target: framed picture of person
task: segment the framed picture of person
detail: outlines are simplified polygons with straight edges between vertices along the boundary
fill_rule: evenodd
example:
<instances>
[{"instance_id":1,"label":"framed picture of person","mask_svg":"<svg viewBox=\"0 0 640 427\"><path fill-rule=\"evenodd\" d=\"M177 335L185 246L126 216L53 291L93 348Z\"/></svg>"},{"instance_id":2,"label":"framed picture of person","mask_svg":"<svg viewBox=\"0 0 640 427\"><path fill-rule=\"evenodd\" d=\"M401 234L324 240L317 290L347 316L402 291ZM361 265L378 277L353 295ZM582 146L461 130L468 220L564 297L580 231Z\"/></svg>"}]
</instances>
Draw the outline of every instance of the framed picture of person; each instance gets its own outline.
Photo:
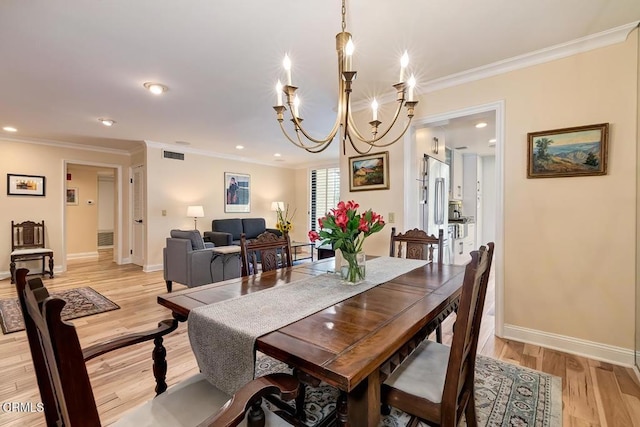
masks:
<instances>
[{"instance_id":1,"label":"framed picture of person","mask_svg":"<svg viewBox=\"0 0 640 427\"><path fill-rule=\"evenodd\" d=\"M224 172L224 183L225 189L224 193L225 201L225 212L230 213L246 213L250 212L250 175L246 174L228 172Z\"/></svg>"}]
</instances>

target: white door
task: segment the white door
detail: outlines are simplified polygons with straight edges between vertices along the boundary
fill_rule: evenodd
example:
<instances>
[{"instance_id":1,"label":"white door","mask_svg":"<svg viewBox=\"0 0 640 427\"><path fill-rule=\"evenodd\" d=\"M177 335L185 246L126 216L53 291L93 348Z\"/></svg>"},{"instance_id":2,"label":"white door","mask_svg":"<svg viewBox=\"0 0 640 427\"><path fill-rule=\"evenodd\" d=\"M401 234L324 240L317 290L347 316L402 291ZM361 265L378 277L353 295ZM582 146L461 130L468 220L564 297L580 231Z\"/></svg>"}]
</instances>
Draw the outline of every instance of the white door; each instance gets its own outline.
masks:
<instances>
[{"instance_id":1,"label":"white door","mask_svg":"<svg viewBox=\"0 0 640 427\"><path fill-rule=\"evenodd\" d=\"M144 191L144 182L143 165L132 167L131 177L132 191L132 238L131 257L132 263L140 266L144 266L144 240L145 230L144 217L145 219L144 202L145 198Z\"/></svg>"}]
</instances>

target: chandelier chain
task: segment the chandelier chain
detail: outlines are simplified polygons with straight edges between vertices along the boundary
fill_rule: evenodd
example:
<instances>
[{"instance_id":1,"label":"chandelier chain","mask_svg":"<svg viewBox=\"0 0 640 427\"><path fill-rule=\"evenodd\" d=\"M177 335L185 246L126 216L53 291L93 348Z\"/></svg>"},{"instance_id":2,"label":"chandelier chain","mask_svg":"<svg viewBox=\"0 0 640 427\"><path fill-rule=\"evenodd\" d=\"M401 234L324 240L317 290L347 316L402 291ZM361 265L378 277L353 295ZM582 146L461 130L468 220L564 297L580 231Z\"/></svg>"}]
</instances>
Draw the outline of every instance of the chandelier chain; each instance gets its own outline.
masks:
<instances>
[{"instance_id":1,"label":"chandelier chain","mask_svg":"<svg viewBox=\"0 0 640 427\"><path fill-rule=\"evenodd\" d=\"M345 32L346 28L346 4L345 6L346 0L342 0L342 24L341 22L342 28L342 32Z\"/></svg>"}]
</instances>

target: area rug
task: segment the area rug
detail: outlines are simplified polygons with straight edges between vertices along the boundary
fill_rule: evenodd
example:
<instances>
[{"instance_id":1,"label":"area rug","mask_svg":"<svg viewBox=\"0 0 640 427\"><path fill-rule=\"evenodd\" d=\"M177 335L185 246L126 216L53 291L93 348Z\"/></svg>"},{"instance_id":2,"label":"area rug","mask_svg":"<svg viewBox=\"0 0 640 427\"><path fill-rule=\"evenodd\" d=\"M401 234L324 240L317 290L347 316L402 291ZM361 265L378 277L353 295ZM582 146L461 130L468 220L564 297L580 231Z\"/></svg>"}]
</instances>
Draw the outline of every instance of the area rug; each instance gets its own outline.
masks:
<instances>
[{"instance_id":1,"label":"area rug","mask_svg":"<svg viewBox=\"0 0 640 427\"><path fill-rule=\"evenodd\" d=\"M562 425L562 378L479 355L476 363L475 394L476 408L479 426L530 427L557 427ZM306 425L315 427L335 410L338 390L328 385L322 384L318 387L307 387L305 410L307 416ZM258 353L256 364L256 377L272 372L288 371L286 365L263 354ZM380 426L398 427L406 425L410 418L407 414L392 407L391 415L383 416ZM459 426L467 426L463 418ZM427 427L425 423L420 423L420 427Z\"/></svg>"},{"instance_id":2,"label":"area rug","mask_svg":"<svg viewBox=\"0 0 640 427\"><path fill-rule=\"evenodd\" d=\"M51 292L51 296L65 300L67 304L64 307L62 311L62 320L68 320L83 317L113 310L119 309L119 306L88 286L79 288L55 292ZM4 334L25 330L20 304L18 298L4 299L0 300L0 325Z\"/></svg>"}]
</instances>

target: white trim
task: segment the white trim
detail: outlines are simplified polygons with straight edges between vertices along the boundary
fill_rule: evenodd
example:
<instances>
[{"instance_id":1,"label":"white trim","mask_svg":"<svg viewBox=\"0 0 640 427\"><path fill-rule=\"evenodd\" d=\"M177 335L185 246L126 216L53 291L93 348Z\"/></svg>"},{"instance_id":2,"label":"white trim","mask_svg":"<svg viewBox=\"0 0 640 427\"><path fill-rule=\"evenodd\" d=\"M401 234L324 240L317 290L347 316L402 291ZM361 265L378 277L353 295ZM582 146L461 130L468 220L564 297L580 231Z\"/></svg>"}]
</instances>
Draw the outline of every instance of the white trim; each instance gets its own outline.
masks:
<instances>
[{"instance_id":1,"label":"white trim","mask_svg":"<svg viewBox=\"0 0 640 427\"><path fill-rule=\"evenodd\" d=\"M630 367L634 365L634 350L609 345L551 333L521 327L513 325L504 325L504 339L510 339L564 352L619 365L629 366Z\"/></svg>"},{"instance_id":2,"label":"white trim","mask_svg":"<svg viewBox=\"0 0 640 427\"><path fill-rule=\"evenodd\" d=\"M639 25L640 21L636 21L628 24L552 46L468 70L431 80L421 84L416 90L416 96L494 76L505 73L552 61L625 41L630 33ZM397 96L396 92L390 92L378 98L380 105L396 101ZM370 100L361 100L350 105L354 111L370 108Z\"/></svg>"},{"instance_id":3,"label":"white trim","mask_svg":"<svg viewBox=\"0 0 640 427\"><path fill-rule=\"evenodd\" d=\"M495 334L499 337L503 337L504 319L504 278L505 274L504 261L504 179L504 167L505 103L503 99L495 102L479 105L439 114L415 119L405 137L404 142L404 164L411 166L405 168L404 175L405 185L404 194L411 190L411 185L414 181L414 175L417 176L416 171L412 169L412 162L415 145L415 129L431 124L474 114L491 111L495 112L496 141L495 152L496 157L495 176L496 198L495 249L493 266L495 273ZM406 229L420 225L410 220L408 212L415 208L416 198L409 196L404 198L404 224Z\"/></svg>"},{"instance_id":4,"label":"white trim","mask_svg":"<svg viewBox=\"0 0 640 427\"><path fill-rule=\"evenodd\" d=\"M10 271L0 271L0 280L9 279L11 276ZM55 275L64 272L63 267L60 265L56 265L53 270L54 274L55 278ZM43 274L38 270L39 271L34 271L30 270L30 275L32 274L36 275ZM45 277L49 277L47 273L43 273ZM29 261L17 261L20 262L31 262ZM16 270L21 267L16 266ZM33 260L37 263L38 261Z\"/></svg>"},{"instance_id":5,"label":"white trim","mask_svg":"<svg viewBox=\"0 0 640 427\"><path fill-rule=\"evenodd\" d=\"M99 255L97 251L95 252L90 252L80 253L68 254L66 255L66 259L67 261L71 260L82 259L97 259Z\"/></svg>"},{"instance_id":6,"label":"white trim","mask_svg":"<svg viewBox=\"0 0 640 427\"><path fill-rule=\"evenodd\" d=\"M105 153L123 155L130 157L131 153L126 150L115 149L89 145L73 143L69 142L40 139L20 137L21 138L13 137L8 137L2 136L2 139L7 141L33 144L51 146L58 148L68 148L76 150L81 150Z\"/></svg>"},{"instance_id":7,"label":"white trim","mask_svg":"<svg viewBox=\"0 0 640 427\"><path fill-rule=\"evenodd\" d=\"M153 265L144 265L142 271L146 273L151 272L159 271L163 270L163 264L157 264Z\"/></svg>"}]
</instances>

